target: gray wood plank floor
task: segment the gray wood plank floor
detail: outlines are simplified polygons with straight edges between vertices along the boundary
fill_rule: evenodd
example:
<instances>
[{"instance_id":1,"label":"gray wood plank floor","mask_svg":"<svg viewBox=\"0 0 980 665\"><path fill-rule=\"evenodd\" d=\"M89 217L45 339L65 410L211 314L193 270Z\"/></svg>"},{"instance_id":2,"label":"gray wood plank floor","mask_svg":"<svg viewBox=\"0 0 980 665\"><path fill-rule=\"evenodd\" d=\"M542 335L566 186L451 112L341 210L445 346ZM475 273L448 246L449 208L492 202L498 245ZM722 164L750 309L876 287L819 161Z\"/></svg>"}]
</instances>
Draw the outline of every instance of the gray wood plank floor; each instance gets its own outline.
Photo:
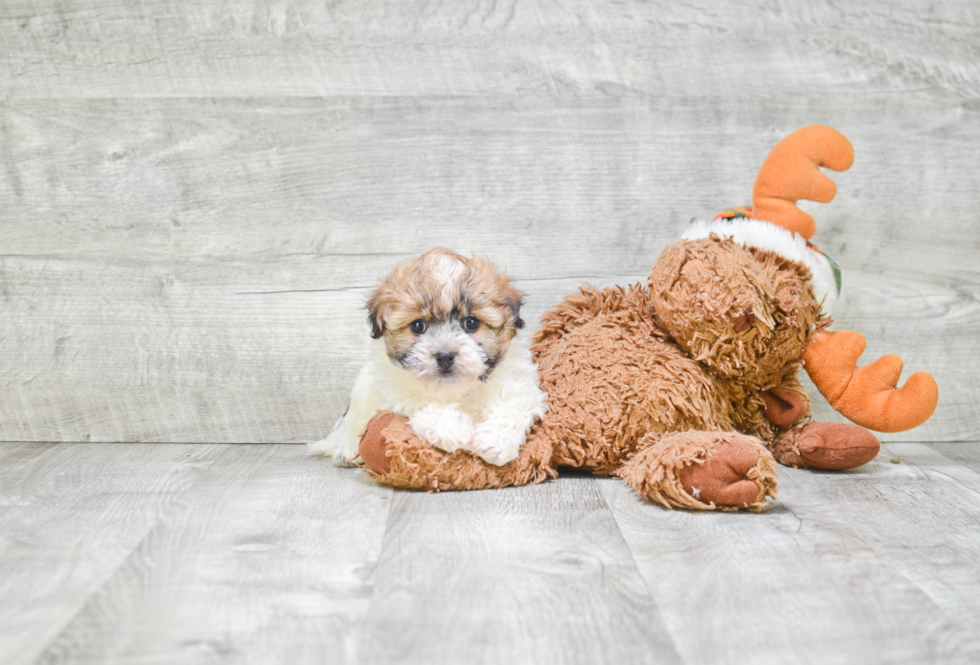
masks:
<instances>
[{"instance_id":1,"label":"gray wood plank floor","mask_svg":"<svg viewBox=\"0 0 980 665\"><path fill-rule=\"evenodd\" d=\"M956 461L937 444L891 444L870 465L842 474L781 469L780 498L763 514L708 514L668 510L641 502L619 481L576 474L537 486L486 492L425 494L392 490L372 483L360 470L335 468L296 445L83 444L4 444L0 454L0 663L160 663L186 662L269 663L597 663L974 663L980 656L980 442L955 444Z\"/></svg>"}]
</instances>

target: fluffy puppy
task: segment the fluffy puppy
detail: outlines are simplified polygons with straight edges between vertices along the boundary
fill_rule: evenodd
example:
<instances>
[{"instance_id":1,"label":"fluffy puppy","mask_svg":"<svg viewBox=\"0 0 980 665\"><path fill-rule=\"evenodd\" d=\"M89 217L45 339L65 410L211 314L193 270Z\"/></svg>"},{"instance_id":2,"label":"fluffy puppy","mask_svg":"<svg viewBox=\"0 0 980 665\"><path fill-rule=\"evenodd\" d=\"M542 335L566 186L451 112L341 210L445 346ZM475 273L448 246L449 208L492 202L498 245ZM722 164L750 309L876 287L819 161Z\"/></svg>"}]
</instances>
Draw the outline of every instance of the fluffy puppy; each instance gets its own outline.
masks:
<instances>
[{"instance_id":1,"label":"fluffy puppy","mask_svg":"<svg viewBox=\"0 0 980 665\"><path fill-rule=\"evenodd\" d=\"M376 339L370 357L356 378L347 411L326 439L309 444L312 451L329 456L340 464L357 462L359 442L371 417L383 410L405 415L419 438L445 451L467 450L498 466L515 459L531 425L546 412L545 394L539 388L537 371L525 342L514 338L523 324L519 314L523 296L493 264L478 257L466 258L440 247L409 263L397 267L372 294L367 304L372 338Z\"/></svg>"}]
</instances>

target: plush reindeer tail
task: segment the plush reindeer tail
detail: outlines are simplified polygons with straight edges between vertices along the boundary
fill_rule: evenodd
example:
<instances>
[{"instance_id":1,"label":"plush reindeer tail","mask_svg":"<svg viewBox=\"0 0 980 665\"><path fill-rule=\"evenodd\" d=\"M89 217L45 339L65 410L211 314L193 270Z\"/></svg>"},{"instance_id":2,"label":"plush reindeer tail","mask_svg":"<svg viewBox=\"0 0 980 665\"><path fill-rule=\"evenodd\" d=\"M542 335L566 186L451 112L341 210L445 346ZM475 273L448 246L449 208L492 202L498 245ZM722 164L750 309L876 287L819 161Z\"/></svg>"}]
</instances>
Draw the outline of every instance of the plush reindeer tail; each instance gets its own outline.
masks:
<instances>
[{"instance_id":1,"label":"plush reindeer tail","mask_svg":"<svg viewBox=\"0 0 980 665\"><path fill-rule=\"evenodd\" d=\"M799 199L828 203L836 196L837 186L819 170L821 166L837 171L847 170L853 164L854 152L849 141L838 131L823 125L811 125L802 128L787 136L774 147L762 164L754 184L752 218L776 224L809 240L816 233L816 225L812 216L799 209L796 204Z\"/></svg>"},{"instance_id":2,"label":"plush reindeer tail","mask_svg":"<svg viewBox=\"0 0 980 665\"><path fill-rule=\"evenodd\" d=\"M897 432L909 430L922 424L933 414L938 402L938 387L933 377L924 371L910 376L901 388L896 387L903 368L902 359L894 355L885 355L869 365L858 367L856 363L866 347L866 340L859 333L847 331L817 333L808 343L804 355L805 368L817 387L834 409L856 424L880 432Z\"/></svg>"}]
</instances>

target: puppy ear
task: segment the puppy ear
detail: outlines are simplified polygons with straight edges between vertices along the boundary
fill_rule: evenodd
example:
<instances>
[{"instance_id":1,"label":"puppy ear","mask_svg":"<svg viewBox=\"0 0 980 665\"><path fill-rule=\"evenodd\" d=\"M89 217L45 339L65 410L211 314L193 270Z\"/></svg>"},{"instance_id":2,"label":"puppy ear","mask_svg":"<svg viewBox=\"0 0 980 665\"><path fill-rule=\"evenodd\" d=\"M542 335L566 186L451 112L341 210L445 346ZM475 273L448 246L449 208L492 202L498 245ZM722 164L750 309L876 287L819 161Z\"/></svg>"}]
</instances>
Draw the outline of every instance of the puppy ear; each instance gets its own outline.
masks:
<instances>
[{"instance_id":1,"label":"puppy ear","mask_svg":"<svg viewBox=\"0 0 980 665\"><path fill-rule=\"evenodd\" d=\"M378 288L369 299L366 306L368 310L368 321L371 328L371 336L374 340L382 337L385 331L384 322L381 312L381 303L383 298L382 289Z\"/></svg>"},{"instance_id":2,"label":"puppy ear","mask_svg":"<svg viewBox=\"0 0 980 665\"><path fill-rule=\"evenodd\" d=\"M524 322L520 317L520 309L524 302L523 293L514 287L509 278L488 260L474 255L466 261L469 266L468 286L475 288L478 292L492 294L494 306L510 312L515 328L520 329L524 327Z\"/></svg>"},{"instance_id":3,"label":"puppy ear","mask_svg":"<svg viewBox=\"0 0 980 665\"><path fill-rule=\"evenodd\" d=\"M373 339L378 339L382 337L384 333L383 325L381 324L376 310L369 310L368 320L371 327L371 332L370 334Z\"/></svg>"},{"instance_id":4,"label":"puppy ear","mask_svg":"<svg viewBox=\"0 0 980 665\"><path fill-rule=\"evenodd\" d=\"M503 297L505 305L511 312L514 319L514 324L516 328L521 329L524 327L525 323L520 316L520 310L525 302L523 294L509 284L503 290Z\"/></svg>"}]
</instances>

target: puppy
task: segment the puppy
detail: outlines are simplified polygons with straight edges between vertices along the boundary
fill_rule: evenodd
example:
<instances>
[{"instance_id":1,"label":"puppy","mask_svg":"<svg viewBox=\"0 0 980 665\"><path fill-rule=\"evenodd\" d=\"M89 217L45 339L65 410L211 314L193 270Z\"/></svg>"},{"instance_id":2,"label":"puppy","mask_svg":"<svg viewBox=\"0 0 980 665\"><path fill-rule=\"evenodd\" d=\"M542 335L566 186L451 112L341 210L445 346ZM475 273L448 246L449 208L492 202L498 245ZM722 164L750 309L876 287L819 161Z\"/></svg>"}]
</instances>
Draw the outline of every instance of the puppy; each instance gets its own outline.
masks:
<instances>
[{"instance_id":1,"label":"puppy","mask_svg":"<svg viewBox=\"0 0 980 665\"><path fill-rule=\"evenodd\" d=\"M546 412L546 395L539 389L538 374L525 342L514 339L523 324L519 312L523 296L493 264L479 257L467 258L437 247L416 260L396 268L372 294L367 304L371 334L375 341L370 358L356 377L347 411L326 439L308 445L315 452L331 457L340 464L357 462L359 442L371 417L383 409L407 416L414 432L421 439L445 451L467 450L498 466L515 459L531 425Z\"/></svg>"}]
</instances>

